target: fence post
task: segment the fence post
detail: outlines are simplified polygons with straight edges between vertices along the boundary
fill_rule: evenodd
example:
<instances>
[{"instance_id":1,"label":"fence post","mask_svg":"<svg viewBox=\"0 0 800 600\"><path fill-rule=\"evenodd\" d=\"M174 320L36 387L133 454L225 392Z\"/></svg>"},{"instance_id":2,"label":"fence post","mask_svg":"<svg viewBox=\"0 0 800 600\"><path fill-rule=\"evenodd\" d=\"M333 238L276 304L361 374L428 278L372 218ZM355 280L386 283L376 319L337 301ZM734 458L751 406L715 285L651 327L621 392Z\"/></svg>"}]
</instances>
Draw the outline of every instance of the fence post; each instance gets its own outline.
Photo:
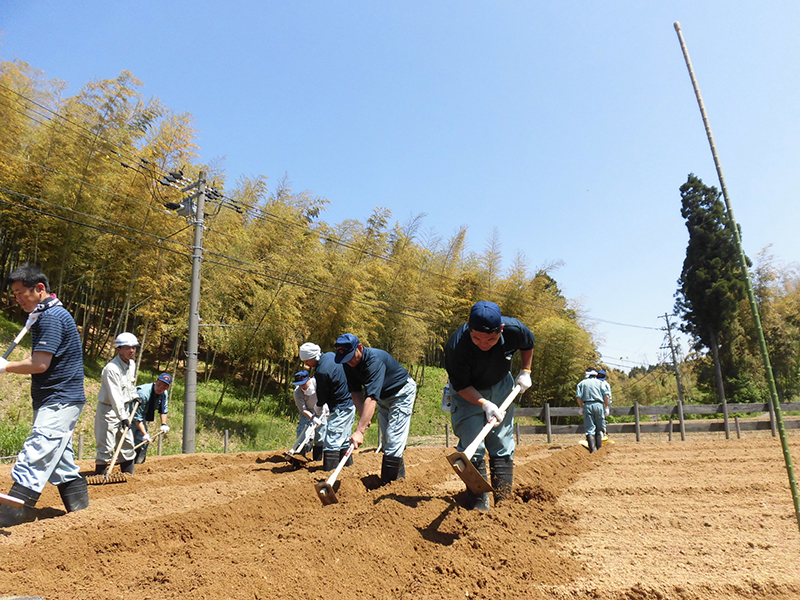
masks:
<instances>
[{"instance_id":1,"label":"fence post","mask_svg":"<svg viewBox=\"0 0 800 600\"><path fill-rule=\"evenodd\" d=\"M738 418L738 416L734 416L736 432L737 434L737 439L741 439L741 432L739 423Z\"/></svg>"},{"instance_id":2,"label":"fence post","mask_svg":"<svg viewBox=\"0 0 800 600\"><path fill-rule=\"evenodd\" d=\"M546 427L547 443L550 444L552 443L552 432L550 416L550 409L549 404L547 401L544 405L544 419Z\"/></svg>"},{"instance_id":3,"label":"fence post","mask_svg":"<svg viewBox=\"0 0 800 600\"><path fill-rule=\"evenodd\" d=\"M162 456L163 435L158 437L158 444L157 449L158 447L157 454L158 456Z\"/></svg>"},{"instance_id":4,"label":"fence post","mask_svg":"<svg viewBox=\"0 0 800 600\"><path fill-rule=\"evenodd\" d=\"M680 428L681 437L681 441L685 441L686 437L685 430L685 423L683 407L683 401L679 399L678 406L678 412Z\"/></svg>"},{"instance_id":5,"label":"fence post","mask_svg":"<svg viewBox=\"0 0 800 600\"><path fill-rule=\"evenodd\" d=\"M83 458L84 440L84 434L80 432L78 439L78 460L82 460Z\"/></svg>"},{"instance_id":6,"label":"fence post","mask_svg":"<svg viewBox=\"0 0 800 600\"><path fill-rule=\"evenodd\" d=\"M636 442L640 442L640 419L639 406L638 402L634 402L635 427Z\"/></svg>"},{"instance_id":7,"label":"fence post","mask_svg":"<svg viewBox=\"0 0 800 600\"><path fill-rule=\"evenodd\" d=\"M669 419L668 440L670 442L672 442L673 422L673 419L671 415Z\"/></svg>"},{"instance_id":8,"label":"fence post","mask_svg":"<svg viewBox=\"0 0 800 600\"><path fill-rule=\"evenodd\" d=\"M519 423L515 421L514 425L514 429L516 438L516 444L519 445L521 444L520 437L519 427Z\"/></svg>"},{"instance_id":9,"label":"fence post","mask_svg":"<svg viewBox=\"0 0 800 600\"><path fill-rule=\"evenodd\" d=\"M223 452L226 453L228 452L229 436L229 430L226 429L224 432L224 447Z\"/></svg>"},{"instance_id":10,"label":"fence post","mask_svg":"<svg viewBox=\"0 0 800 600\"><path fill-rule=\"evenodd\" d=\"M445 443L447 448L451 447L450 446L449 438L450 436L450 427L449 423L446 423L445 428Z\"/></svg>"}]
</instances>

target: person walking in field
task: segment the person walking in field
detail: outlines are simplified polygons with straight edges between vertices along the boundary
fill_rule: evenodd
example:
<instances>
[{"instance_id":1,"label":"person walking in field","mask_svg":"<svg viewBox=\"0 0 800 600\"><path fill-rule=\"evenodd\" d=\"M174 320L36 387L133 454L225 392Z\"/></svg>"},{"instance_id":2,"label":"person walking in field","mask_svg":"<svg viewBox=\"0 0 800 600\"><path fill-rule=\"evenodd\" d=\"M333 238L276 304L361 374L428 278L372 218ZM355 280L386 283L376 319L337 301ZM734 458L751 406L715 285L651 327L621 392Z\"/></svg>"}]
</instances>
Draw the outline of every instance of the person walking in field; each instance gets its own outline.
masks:
<instances>
[{"instance_id":1,"label":"person walking in field","mask_svg":"<svg viewBox=\"0 0 800 600\"><path fill-rule=\"evenodd\" d=\"M307 368L314 369L314 378L316 386L316 406L328 409L328 416L322 446L323 471L333 471L345 455L349 446L349 440L355 419L356 410L348 386L343 366L335 362L335 356L333 352L322 353L321 348L316 344L308 342L301 345L299 351L299 358ZM352 454L345 465L353 465Z\"/></svg>"},{"instance_id":2,"label":"person walking in field","mask_svg":"<svg viewBox=\"0 0 800 600\"><path fill-rule=\"evenodd\" d=\"M349 439L356 449L363 443L364 435L377 409L380 433L383 443L383 454L380 479L384 484L405 477L403 454L407 443L417 387L416 383L405 368L386 351L363 346L355 335L346 332L335 341L335 361L343 365L352 397L360 417L355 430Z\"/></svg>"},{"instance_id":3,"label":"person walking in field","mask_svg":"<svg viewBox=\"0 0 800 600\"><path fill-rule=\"evenodd\" d=\"M136 386L136 392L140 402L133 417L134 433L134 445L138 446L144 442L135 452L134 464L141 464L145 462L149 444L152 440L148 430L148 423L155 421L155 413L158 412L160 417L160 433L167 434L170 430L167 420L169 397L169 391L172 381L172 376L167 373L161 373L153 383Z\"/></svg>"},{"instance_id":4,"label":"person walking in field","mask_svg":"<svg viewBox=\"0 0 800 600\"><path fill-rule=\"evenodd\" d=\"M47 482L57 487L67 512L82 510L89 506L88 486L75 461L71 440L76 425L85 404L82 345L77 327L71 315L50 291L48 278L39 268L27 265L14 270L6 279L6 285L10 286L16 301L28 315L33 350L29 357L20 361L9 361L0 357L0 373L30 374L33 411L33 426L11 470L12 485L9 495L24 502L23 508L0 505L0 527L8 527L20 524L30 519Z\"/></svg>"},{"instance_id":5,"label":"person walking in field","mask_svg":"<svg viewBox=\"0 0 800 600\"><path fill-rule=\"evenodd\" d=\"M120 470L124 473L133 474L135 469L134 435L131 426L133 403L138 401L138 395L135 388L136 368L135 357L139 342L135 335L127 331L118 335L115 340L116 356L103 368L94 425L96 446L95 474L105 475L121 436L125 438L118 459Z\"/></svg>"},{"instance_id":6,"label":"person walking in field","mask_svg":"<svg viewBox=\"0 0 800 600\"><path fill-rule=\"evenodd\" d=\"M513 403L506 412L498 409L515 385L519 385L522 393L531 386L531 368L535 338L530 329L517 319L503 316L498 305L487 301L479 301L472 306L467 322L452 334L445 347L445 364L450 382L450 409L453 431L459 439L457 450L462 453L478 435L488 420L494 417L497 421L471 459L478 472L486 479L485 454L489 455L491 484L495 491L495 504L510 496L513 486L515 441L513 434ZM486 511L490 509L489 492L477 495L467 489L468 508ZM516 379L511 374L512 356L520 351L521 367Z\"/></svg>"},{"instance_id":7,"label":"person walking in field","mask_svg":"<svg viewBox=\"0 0 800 600\"><path fill-rule=\"evenodd\" d=\"M597 371L593 368L586 371L586 376L577 386L576 394L577 402L583 413L584 427L590 454L602 447L602 439L604 416L604 410L608 406L609 396L606 390L607 384L597 378Z\"/></svg>"}]
</instances>

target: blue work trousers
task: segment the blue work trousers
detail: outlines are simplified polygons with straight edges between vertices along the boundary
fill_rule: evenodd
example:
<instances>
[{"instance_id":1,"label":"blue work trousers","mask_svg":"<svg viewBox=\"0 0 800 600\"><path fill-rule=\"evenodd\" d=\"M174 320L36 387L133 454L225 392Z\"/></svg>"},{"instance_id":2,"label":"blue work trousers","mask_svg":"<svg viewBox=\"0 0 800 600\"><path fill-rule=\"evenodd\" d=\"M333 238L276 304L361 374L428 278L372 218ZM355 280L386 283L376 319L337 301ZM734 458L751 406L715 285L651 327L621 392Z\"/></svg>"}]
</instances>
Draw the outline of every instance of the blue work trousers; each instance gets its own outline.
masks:
<instances>
[{"instance_id":1,"label":"blue work trousers","mask_svg":"<svg viewBox=\"0 0 800 600\"><path fill-rule=\"evenodd\" d=\"M14 465L11 470L11 476L14 481L27 488L39 493L43 491L47 481L56 486L80 478L80 471L75 461L72 445L72 435L83 408L84 403L59 403L52 405L46 405L34 412L32 433L25 441Z\"/></svg>"},{"instance_id":2,"label":"blue work trousers","mask_svg":"<svg viewBox=\"0 0 800 600\"><path fill-rule=\"evenodd\" d=\"M328 417L323 445L323 452L337 452L343 449L347 449L355 420L356 410L351 398L332 408Z\"/></svg>"},{"instance_id":3,"label":"blue work trousers","mask_svg":"<svg viewBox=\"0 0 800 600\"><path fill-rule=\"evenodd\" d=\"M604 431L604 423L605 419L604 414L604 402L589 402L584 404L583 409L583 415L585 434L587 435L594 436L596 432L600 432Z\"/></svg>"},{"instance_id":4,"label":"blue work trousers","mask_svg":"<svg viewBox=\"0 0 800 600\"><path fill-rule=\"evenodd\" d=\"M451 421L454 433L459 439L457 450L462 453L476 438L487 422L485 413L481 407L470 402L461 397L458 393L451 389ZM473 456L476 461L484 457L487 452L490 458L499 457L509 457L513 460L515 448L515 443L513 432L514 402L506 411L505 418L499 426L491 429ZM502 380L486 390L478 390L485 399L491 401L499 407L507 397L514 385L514 378L509 373Z\"/></svg>"},{"instance_id":5,"label":"blue work trousers","mask_svg":"<svg viewBox=\"0 0 800 600\"><path fill-rule=\"evenodd\" d=\"M394 395L377 401L379 431L383 444L383 451L386 456L402 457L407 444L410 428L410 423L417 390L417 384L410 376L403 387Z\"/></svg>"}]
</instances>

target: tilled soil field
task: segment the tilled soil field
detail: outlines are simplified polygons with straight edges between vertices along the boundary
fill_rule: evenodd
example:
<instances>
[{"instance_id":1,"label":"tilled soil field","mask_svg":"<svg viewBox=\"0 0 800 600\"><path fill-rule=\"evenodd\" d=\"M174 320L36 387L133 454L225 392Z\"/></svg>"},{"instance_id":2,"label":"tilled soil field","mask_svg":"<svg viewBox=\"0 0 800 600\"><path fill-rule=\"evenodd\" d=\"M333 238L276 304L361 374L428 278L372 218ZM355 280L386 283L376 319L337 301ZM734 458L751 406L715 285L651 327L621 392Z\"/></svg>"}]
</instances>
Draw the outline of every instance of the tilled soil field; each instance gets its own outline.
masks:
<instances>
[{"instance_id":1,"label":"tilled soil field","mask_svg":"<svg viewBox=\"0 0 800 600\"><path fill-rule=\"evenodd\" d=\"M445 459L451 451L441 446L410 447L406 452L407 479L377 488L380 457L369 449L355 453L355 466L342 470L337 504L322 506L313 484L327 476L315 462L301 469L287 464L279 452L226 455L200 454L149 458L127 482L90 486L91 507L65 516L57 490L49 485L38 506L38 521L0 530L0 597L31 596L48 600L107 599L164 600L182 598L217 600L240 599L508 599L691 600L800 598L800 538L780 443L769 436L737 440L615 443L590 456L580 444L524 445L517 448L514 497L486 514L462 509L464 486ZM9 489L9 465L0 471L0 490ZM793 457L800 453L800 436L789 437ZM88 475L92 461L81 461Z\"/></svg>"}]
</instances>

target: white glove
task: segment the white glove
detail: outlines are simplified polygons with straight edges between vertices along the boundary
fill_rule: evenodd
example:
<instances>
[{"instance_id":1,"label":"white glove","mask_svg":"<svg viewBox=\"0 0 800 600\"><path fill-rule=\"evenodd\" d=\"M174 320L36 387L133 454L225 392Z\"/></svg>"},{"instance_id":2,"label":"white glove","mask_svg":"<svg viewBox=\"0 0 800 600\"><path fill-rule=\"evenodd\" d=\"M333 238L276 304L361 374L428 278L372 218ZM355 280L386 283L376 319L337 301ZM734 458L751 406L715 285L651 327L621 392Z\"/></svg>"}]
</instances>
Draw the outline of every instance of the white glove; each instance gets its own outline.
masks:
<instances>
[{"instance_id":1,"label":"white glove","mask_svg":"<svg viewBox=\"0 0 800 600\"><path fill-rule=\"evenodd\" d=\"M320 417L321 419L325 419L329 416L330 412L329 406L326 404L324 404L321 411Z\"/></svg>"},{"instance_id":2,"label":"white glove","mask_svg":"<svg viewBox=\"0 0 800 600\"><path fill-rule=\"evenodd\" d=\"M610 407L606 406L604 409L604 416L607 417L610 415Z\"/></svg>"},{"instance_id":3,"label":"white glove","mask_svg":"<svg viewBox=\"0 0 800 600\"><path fill-rule=\"evenodd\" d=\"M487 420L496 419L495 424L494 422L493 427L497 427L501 424L504 419L505 415L505 411L501 411L497 405L492 402L487 400L482 406L482 408L486 414Z\"/></svg>"},{"instance_id":4,"label":"white glove","mask_svg":"<svg viewBox=\"0 0 800 600\"><path fill-rule=\"evenodd\" d=\"M143 437L143 441L148 443L152 442L152 437L148 434L150 433L145 433Z\"/></svg>"},{"instance_id":5,"label":"white glove","mask_svg":"<svg viewBox=\"0 0 800 600\"><path fill-rule=\"evenodd\" d=\"M522 370L518 375L515 381L515 384L520 386L520 393L524 393L532 384L530 371L526 371Z\"/></svg>"},{"instance_id":6,"label":"white glove","mask_svg":"<svg viewBox=\"0 0 800 600\"><path fill-rule=\"evenodd\" d=\"M164 434L168 433L170 431L170 427L166 424L162 424L160 427L160 431Z\"/></svg>"},{"instance_id":7,"label":"white glove","mask_svg":"<svg viewBox=\"0 0 800 600\"><path fill-rule=\"evenodd\" d=\"M0 357L0 373L5 373L6 371L6 365L7 365L9 361L8 361L4 358Z\"/></svg>"}]
</instances>

